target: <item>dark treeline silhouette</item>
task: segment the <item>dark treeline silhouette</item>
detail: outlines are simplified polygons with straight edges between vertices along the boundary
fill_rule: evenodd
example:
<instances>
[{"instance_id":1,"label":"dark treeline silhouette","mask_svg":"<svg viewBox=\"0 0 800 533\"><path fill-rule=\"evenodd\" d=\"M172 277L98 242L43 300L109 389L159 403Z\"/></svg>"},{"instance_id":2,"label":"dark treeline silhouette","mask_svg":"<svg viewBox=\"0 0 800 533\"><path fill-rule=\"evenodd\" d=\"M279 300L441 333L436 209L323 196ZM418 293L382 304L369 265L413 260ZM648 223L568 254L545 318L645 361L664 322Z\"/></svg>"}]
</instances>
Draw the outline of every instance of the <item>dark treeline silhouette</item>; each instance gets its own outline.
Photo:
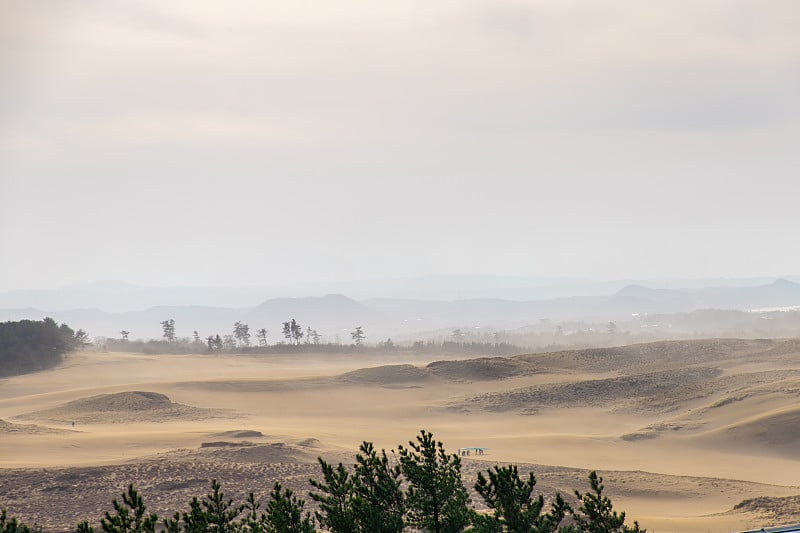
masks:
<instances>
[{"instance_id":1,"label":"dark treeline silhouette","mask_svg":"<svg viewBox=\"0 0 800 533\"><path fill-rule=\"evenodd\" d=\"M0 376L10 376L49 368L61 362L63 355L86 342L86 333L79 329L77 333L65 324L58 325L52 318L46 318L41 321L26 320L18 321L11 321L0 323Z\"/></svg>"},{"instance_id":2,"label":"dark treeline silhouette","mask_svg":"<svg viewBox=\"0 0 800 533\"><path fill-rule=\"evenodd\" d=\"M636 522L631 526L625 526L625 512L614 512L611 500L603 494L603 480L593 471L589 476L589 493L574 492L578 504L574 508L559 494L554 495L548 509L543 494L533 495L536 482L533 473L521 478L516 466L496 466L479 475L474 487L488 508L488 512L478 512L472 506L462 479L460 456L446 452L442 443L423 429L415 440L388 453L384 450L378 452L370 442L363 442L352 466L332 465L319 457L323 480L308 480L314 489L309 496L319 505L313 514L305 508L305 501L276 481L265 506L251 492L244 503L236 503L225 495L218 481L212 479L210 492L202 497L194 497L186 510L161 519L155 513L148 513L143 496L130 484L120 500L112 500L113 511L106 512L99 525L104 533L152 533L162 530L172 533L313 533L320 530L335 533L400 533L407 531L440 533L645 533ZM0 515L0 533L28 533L40 531L6 515L4 510ZM78 533L94 533L95 526L84 520L74 529Z\"/></svg>"}]
</instances>

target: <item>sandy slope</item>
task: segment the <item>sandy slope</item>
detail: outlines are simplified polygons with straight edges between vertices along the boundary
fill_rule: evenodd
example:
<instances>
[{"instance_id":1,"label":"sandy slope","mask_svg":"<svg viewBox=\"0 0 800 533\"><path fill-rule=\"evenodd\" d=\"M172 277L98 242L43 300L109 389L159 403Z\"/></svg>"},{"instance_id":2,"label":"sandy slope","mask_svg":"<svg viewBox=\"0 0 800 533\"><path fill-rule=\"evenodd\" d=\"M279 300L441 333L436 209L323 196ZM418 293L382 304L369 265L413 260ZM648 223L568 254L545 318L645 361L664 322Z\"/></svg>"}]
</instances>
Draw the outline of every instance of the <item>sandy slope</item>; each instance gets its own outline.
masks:
<instances>
[{"instance_id":1,"label":"sandy slope","mask_svg":"<svg viewBox=\"0 0 800 533\"><path fill-rule=\"evenodd\" d=\"M214 418L236 418L236 412L229 410L196 408L173 402L164 394L142 391L128 391L108 394L103 394L71 401L57 407L35 411L18 416L17 418L27 420L38 420L58 424L69 424L73 426L77 423L85 424L90 423L124 424L145 422L202 421Z\"/></svg>"},{"instance_id":2,"label":"sandy slope","mask_svg":"<svg viewBox=\"0 0 800 533\"><path fill-rule=\"evenodd\" d=\"M70 487L69 476L98 475L96 499L85 507L91 516L130 479L145 483L159 506L177 504L162 483L186 484L186 497L216 473L238 472L236 489L270 489L264 481L286 475L302 490L317 455L345 461L364 438L388 449L413 437L421 427L432 430L452 451L461 446L484 446L490 449L484 460L533 464L544 489L585 489L583 469L605 470L611 497L634 518L655 531L731 531L799 517L798 499L758 500L764 497L789 497L800 494L799 411L800 383L800 342L709 340L692 342L657 343L620 348L573 351L510 358L463 361L381 360L367 356L148 356L132 354L81 352L54 370L0 380L0 458L4 489L0 489L0 506L34 515L44 496L54 494L53 477L63 476L62 488ZM466 469L469 476L487 465L470 457ZM210 465L193 473L182 464ZM56 469L51 476L42 475L41 468ZM732 511L744 499L752 502ZM61 519L72 520L67 509Z\"/></svg>"}]
</instances>

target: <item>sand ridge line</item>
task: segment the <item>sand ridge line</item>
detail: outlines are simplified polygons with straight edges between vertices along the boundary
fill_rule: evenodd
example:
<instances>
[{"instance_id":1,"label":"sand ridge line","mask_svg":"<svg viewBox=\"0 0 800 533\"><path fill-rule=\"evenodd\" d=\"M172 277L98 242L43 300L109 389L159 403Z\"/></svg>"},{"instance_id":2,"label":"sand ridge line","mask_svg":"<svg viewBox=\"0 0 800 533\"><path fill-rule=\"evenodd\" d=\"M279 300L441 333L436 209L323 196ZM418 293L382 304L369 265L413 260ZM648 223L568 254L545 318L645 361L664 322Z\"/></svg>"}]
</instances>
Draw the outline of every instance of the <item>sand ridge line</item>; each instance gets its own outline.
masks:
<instances>
[{"instance_id":1,"label":"sand ridge line","mask_svg":"<svg viewBox=\"0 0 800 533\"><path fill-rule=\"evenodd\" d=\"M475 407L491 411L511 411L526 408L555 407L579 407L597 405L598 402L619 402L615 409L625 409L657 407L653 410L668 411L678 401L686 399L687 393L697 394L698 385L722 374L719 369L704 367L667 370L599 379L593 379L566 383L539 385L518 388L507 391L483 394L467 398L462 402L454 402L453 407ZM665 405L663 399L669 400Z\"/></svg>"},{"instance_id":2,"label":"sand ridge line","mask_svg":"<svg viewBox=\"0 0 800 533\"><path fill-rule=\"evenodd\" d=\"M545 353L515 356L511 359L524 361L543 368L578 370L589 372L612 371L622 368L632 369L640 373L646 368L655 370L682 365L699 365L729 360L772 357L782 359L784 356L800 352L800 343L795 339L782 340L760 339L700 339L683 341L661 341L606 348L590 348L578 350L563 350Z\"/></svg>"}]
</instances>

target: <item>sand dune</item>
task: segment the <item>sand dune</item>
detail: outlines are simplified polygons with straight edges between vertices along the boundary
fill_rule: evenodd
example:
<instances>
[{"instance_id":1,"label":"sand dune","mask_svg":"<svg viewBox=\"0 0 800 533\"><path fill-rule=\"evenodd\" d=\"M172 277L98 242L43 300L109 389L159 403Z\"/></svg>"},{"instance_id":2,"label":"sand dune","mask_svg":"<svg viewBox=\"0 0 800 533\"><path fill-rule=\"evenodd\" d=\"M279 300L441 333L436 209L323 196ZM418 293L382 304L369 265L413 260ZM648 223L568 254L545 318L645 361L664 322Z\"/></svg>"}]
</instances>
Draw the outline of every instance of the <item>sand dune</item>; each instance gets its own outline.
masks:
<instances>
[{"instance_id":1,"label":"sand dune","mask_svg":"<svg viewBox=\"0 0 800 533\"><path fill-rule=\"evenodd\" d=\"M13 423L0 419L0 434L5 433L10 434L14 433L19 434L35 435L48 434L62 434L76 432L73 430L58 428L54 428L33 424L21 424Z\"/></svg>"},{"instance_id":2,"label":"sand dune","mask_svg":"<svg viewBox=\"0 0 800 533\"><path fill-rule=\"evenodd\" d=\"M609 348L558 351L553 353L518 356L514 359L525 361L542 368L556 368L597 372L615 371L622 369L632 369L640 372L643 367L661 368L682 365L695 365L739 358L751 358L762 354L781 355L796 353L800 350L795 340L785 341L726 339L705 339L689 341L664 341Z\"/></svg>"},{"instance_id":3,"label":"sand dune","mask_svg":"<svg viewBox=\"0 0 800 533\"><path fill-rule=\"evenodd\" d=\"M797 517L800 473L800 407L800 340L712 340L663 342L597 350L574 350L507 358L382 360L359 355L223 356L144 356L135 354L82 352L50 371L0 380L0 489L0 504L27 521L72 528L80 517L101 516L114 496L132 480L141 486L151 508L160 512L186 506L191 497L206 492L210 478L219 478L237 498L252 489L265 498L275 479L304 493L309 475L317 475L316 456L350 462L359 443L366 439L387 450L414 437L421 427L430 430L452 450L462 446L487 446L486 462L465 459L465 476L470 479L494 462L512 462L534 468L542 491L585 489L586 468L599 469L606 475L608 493L620 507L650 530L681 533L726 532L764 526ZM86 385L85 375L93 375L102 386ZM76 420L81 431L67 431Z\"/></svg>"},{"instance_id":4,"label":"sand dune","mask_svg":"<svg viewBox=\"0 0 800 533\"><path fill-rule=\"evenodd\" d=\"M470 360L452 361L436 361L427 365L426 369L440 378L455 381L473 381L496 380L529 375L538 371L534 365L521 360L500 357L490 358L484 357Z\"/></svg>"},{"instance_id":5,"label":"sand dune","mask_svg":"<svg viewBox=\"0 0 800 533\"><path fill-rule=\"evenodd\" d=\"M259 438L264 437L263 433L259 431L251 430L230 430L216 433L212 435L216 437L231 438Z\"/></svg>"},{"instance_id":6,"label":"sand dune","mask_svg":"<svg viewBox=\"0 0 800 533\"><path fill-rule=\"evenodd\" d=\"M502 392L485 394L467 399L463 405L494 411L508 411L546 407L572 407L598 405L604 405L616 409L650 408L671 409L679 401L686 398L686 394L696 394L697 384L707 381L721 374L721 370L705 367L680 369L602 379L585 380L567 384L539 385Z\"/></svg>"},{"instance_id":7,"label":"sand dune","mask_svg":"<svg viewBox=\"0 0 800 533\"><path fill-rule=\"evenodd\" d=\"M257 379L225 379L181 382L175 384L180 390L203 390L212 392L245 393L291 392L301 390L318 389L331 386L334 382L329 378L319 379L315 378L305 379Z\"/></svg>"},{"instance_id":8,"label":"sand dune","mask_svg":"<svg viewBox=\"0 0 800 533\"><path fill-rule=\"evenodd\" d=\"M524 361L500 357L485 357L467 360L445 360L432 362L423 367L419 367L412 365L389 365L360 369L343 374L337 377L339 381L348 383L385 386L395 384L428 381L434 379L440 379L450 381L484 381L499 380L530 375L536 373L537 369L532 365Z\"/></svg>"},{"instance_id":9,"label":"sand dune","mask_svg":"<svg viewBox=\"0 0 800 533\"><path fill-rule=\"evenodd\" d=\"M779 358L788 356L790 361L796 361L797 354L800 353L800 338L796 338L779 341L761 341L759 342L769 343L760 355L763 357L772 358Z\"/></svg>"},{"instance_id":10,"label":"sand dune","mask_svg":"<svg viewBox=\"0 0 800 533\"><path fill-rule=\"evenodd\" d=\"M18 415L19 419L45 420L58 423L66 423L79 422L83 424L90 423L165 422L177 419L186 420L202 420L210 418L236 416L233 412L217 409L204 409L172 402L166 395L154 392L132 391L100 395L75 400L54 408Z\"/></svg>"},{"instance_id":11,"label":"sand dune","mask_svg":"<svg viewBox=\"0 0 800 533\"><path fill-rule=\"evenodd\" d=\"M163 453L147 459L157 461L247 463L315 463L317 457L312 450L282 442L275 442L263 444L244 441L211 441L201 443L200 447L195 449L179 449Z\"/></svg>"},{"instance_id":12,"label":"sand dune","mask_svg":"<svg viewBox=\"0 0 800 533\"><path fill-rule=\"evenodd\" d=\"M785 524L800 523L800 496L772 497L765 496L744 500L734 507L733 512L752 513L771 523L781 523Z\"/></svg>"},{"instance_id":13,"label":"sand dune","mask_svg":"<svg viewBox=\"0 0 800 533\"><path fill-rule=\"evenodd\" d=\"M800 407L793 407L779 411L766 413L762 415L746 419L732 425L701 435L698 439L711 445L729 449L737 449L760 454L774 454L800 460Z\"/></svg>"},{"instance_id":14,"label":"sand dune","mask_svg":"<svg viewBox=\"0 0 800 533\"><path fill-rule=\"evenodd\" d=\"M705 422L693 422L689 421L683 422L668 421L668 422L655 423L631 433L627 433L621 436L622 440L633 441L657 438L665 433L674 432L687 432L699 430L705 427Z\"/></svg>"},{"instance_id":15,"label":"sand dune","mask_svg":"<svg viewBox=\"0 0 800 533\"><path fill-rule=\"evenodd\" d=\"M679 433L683 435L695 435L704 432L719 436L719 445L728 448L735 445L745 450L753 443L743 435L734 435L735 429L744 424L750 424L749 419L758 419L775 408L784 409L787 404L791 405L800 395L800 376L796 370L783 370L779 371L753 372L718 377L702 383L700 387L694 387L696 394L690 396L685 388L678 404L686 406L690 401L701 400L690 409L684 410L659 422L622 436L627 440L638 440L658 437L666 433ZM774 424L776 434L785 431L780 426L781 420ZM647 400L651 405L659 402L652 398Z\"/></svg>"},{"instance_id":16,"label":"sand dune","mask_svg":"<svg viewBox=\"0 0 800 533\"><path fill-rule=\"evenodd\" d=\"M400 384L414 383L430 379L430 374L424 369L408 364L401 365L388 365L371 368L366 368L353 371L340 375L337 379L346 383L385 386Z\"/></svg>"}]
</instances>

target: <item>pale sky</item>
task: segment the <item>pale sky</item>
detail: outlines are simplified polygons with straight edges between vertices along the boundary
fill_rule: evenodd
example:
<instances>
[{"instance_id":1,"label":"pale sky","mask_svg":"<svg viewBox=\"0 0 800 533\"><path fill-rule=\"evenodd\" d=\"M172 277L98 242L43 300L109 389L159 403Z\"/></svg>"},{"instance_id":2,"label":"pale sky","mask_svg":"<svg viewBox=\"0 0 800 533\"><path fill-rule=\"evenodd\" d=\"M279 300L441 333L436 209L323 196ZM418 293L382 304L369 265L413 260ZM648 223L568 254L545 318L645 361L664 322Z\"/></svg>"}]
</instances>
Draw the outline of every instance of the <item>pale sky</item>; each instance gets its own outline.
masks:
<instances>
[{"instance_id":1,"label":"pale sky","mask_svg":"<svg viewBox=\"0 0 800 533\"><path fill-rule=\"evenodd\" d=\"M512 2L481 0L398 2L36 1L2 1L0 20L0 289L50 287L110 278L151 285L260 285L453 273L475 273L618 278L747 276L800 273L800 2L793 0L550 1Z\"/></svg>"}]
</instances>

